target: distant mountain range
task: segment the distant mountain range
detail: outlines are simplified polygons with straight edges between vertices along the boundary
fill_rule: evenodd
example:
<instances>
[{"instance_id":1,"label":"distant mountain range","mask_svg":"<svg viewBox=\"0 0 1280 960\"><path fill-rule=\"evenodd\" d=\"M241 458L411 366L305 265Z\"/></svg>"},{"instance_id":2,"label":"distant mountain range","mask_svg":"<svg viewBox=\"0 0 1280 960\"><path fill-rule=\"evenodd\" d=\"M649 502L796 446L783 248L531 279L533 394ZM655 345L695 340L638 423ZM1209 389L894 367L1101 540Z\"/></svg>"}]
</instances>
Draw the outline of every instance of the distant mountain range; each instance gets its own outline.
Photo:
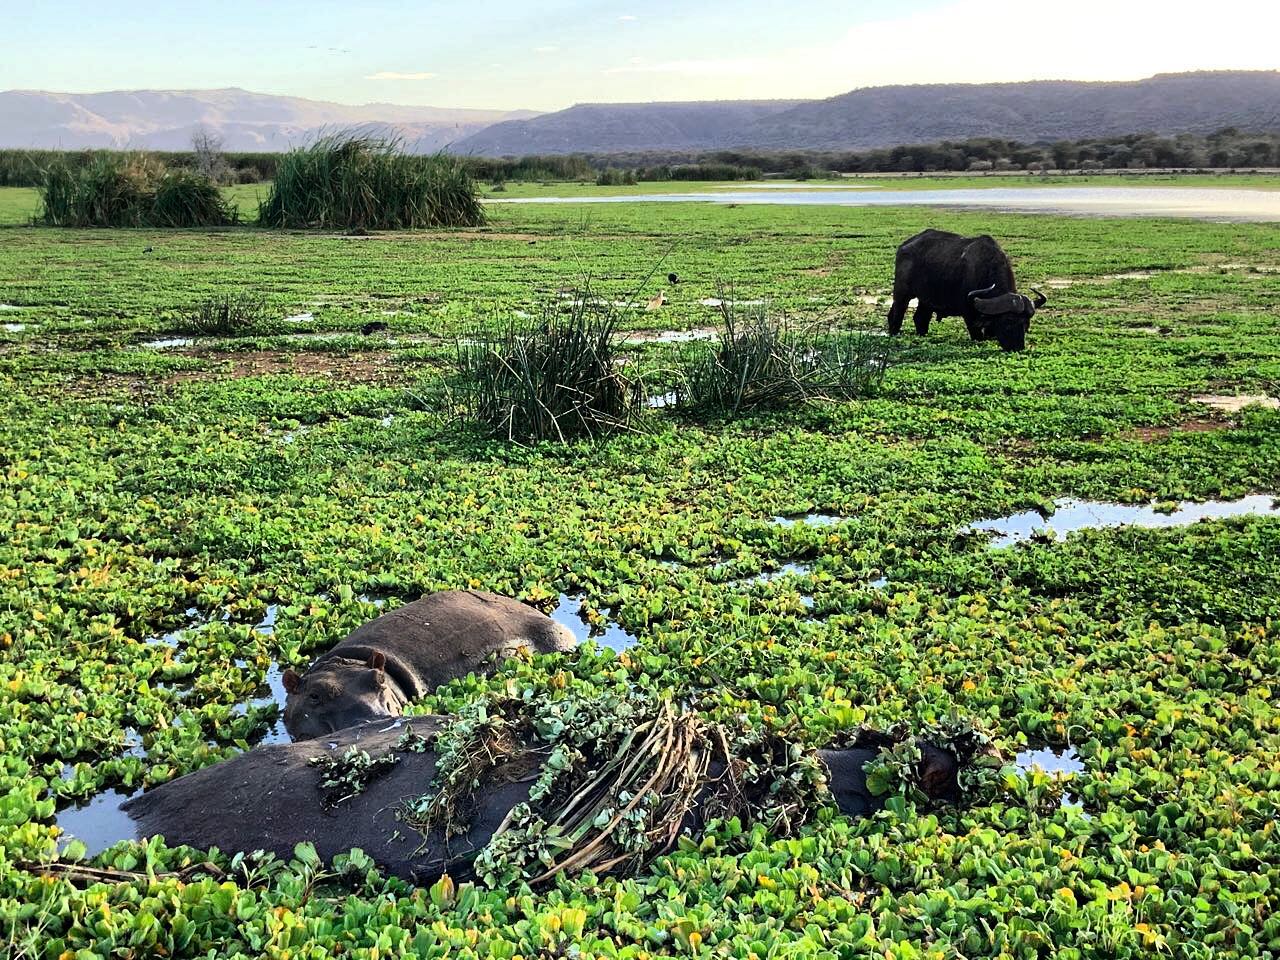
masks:
<instances>
[{"instance_id":1,"label":"distant mountain range","mask_svg":"<svg viewBox=\"0 0 1280 960\"><path fill-rule=\"evenodd\" d=\"M78 94L22 90L0 91L0 147L33 148L141 148L161 150L189 150L193 132L200 128L222 136L224 148L231 151L281 151L309 141L327 130L354 128L399 135L413 151L436 151L496 122L534 117L536 112L456 109L376 103L357 106L262 94L233 88L214 90L147 90Z\"/></svg>"},{"instance_id":2,"label":"distant mountain range","mask_svg":"<svg viewBox=\"0 0 1280 960\"><path fill-rule=\"evenodd\" d=\"M278 151L307 141L324 131L352 127L399 134L413 151L448 149L456 153L487 156L727 149L861 149L989 136L1032 142L1152 132L1160 134L1207 133L1230 125L1246 131L1280 131L1280 71L1221 71L1161 75L1138 81L1112 82L1048 81L989 84L940 84L864 88L824 100L724 101L622 104L582 104L547 114L372 104L353 106L230 89L202 91L128 91L92 94L69 94L28 91L0 92L0 147L131 147L178 150L189 148L193 131L203 128L221 136L228 151Z\"/></svg>"},{"instance_id":3,"label":"distant mountain range","mask_svg":"<svg viewBox=\"0 0 1280 960\"><path fill-rule=\"evenodd\" d=\"M941 84L864 88L824 100L804 101L624 104L584 104L533 118L496 123L453 145L456 152L492 156L538 153L597 153L738 148L771 149L862 149L990 136L1030 142L1147 132L1162 134L1207 133L1230 125L1249 131L1280 131L1280 71L1171 73L1133 82L1038 81L991 84Z\"/></svg>"}]
</instances>

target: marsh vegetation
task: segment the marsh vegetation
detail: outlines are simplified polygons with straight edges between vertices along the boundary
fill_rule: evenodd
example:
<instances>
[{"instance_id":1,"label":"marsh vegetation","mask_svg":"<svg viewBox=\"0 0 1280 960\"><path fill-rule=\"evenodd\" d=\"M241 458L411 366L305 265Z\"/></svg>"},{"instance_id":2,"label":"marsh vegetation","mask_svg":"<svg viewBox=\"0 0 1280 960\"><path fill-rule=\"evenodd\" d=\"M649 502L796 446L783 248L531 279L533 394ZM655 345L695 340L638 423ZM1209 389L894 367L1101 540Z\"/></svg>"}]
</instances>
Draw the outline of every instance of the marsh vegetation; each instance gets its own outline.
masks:
<instances>
[{"instance_id":1,"label":"marsh vegetation","mask_svg":"<svg viewBox=\"0 0 1280 960\"><path fill-rule=\"evenodd\" d=\"M341 956L768 955L1035 957L1263 956L1277 949L1275 834L1280 523L1266 499L1280 492L1279 258L1275 224L1067 218L947 209L693 205L495 205L487 228L342 237L313 231L31 228L31 194L1 194L0 302L20 329L0 333L0 502L0 941L13 956ZM413 709L454 715L490 696L529 698L550 714L585 695L696 697L707 718L816 747L847 742L861 726L921 728L953 714L977 719L1014 766L982 803L934 812L895 788L881 814L859 822L821 812L790 839L731 819L631 876L559 879L549 891L443 882L421 889L387 876L358 851L325 864L304 844L290 858L252 857L122 841L91 862L55 826L64 810L173 780L275 737L279 716L271 684L391 605L446 587L491 590L571 614L582 634L620 632L616 647L508 661L494 677L453 680ZM594 298L625 301L656 262L679 275L657 307L613 311L608 367L645 386L638 400L680 390L680 371L724 345L718 280L733 280L735 301L767 300L766 315L866 331L881 324L896 243L927 226L999 236L1024 284L1062 280L1018 356L970 342L957 320L936 323L927 341L904 338L870 390L814 403L744 405L730 418L647 410L646 429L515 446L497 429L462 429L457 416L458 338L502 344L544 322L577 323L579 384L608 378L596 326L561 297L590 265ZM1031 534L1064 498L1141 506L1143 523L1102 524L997 548L967 527L1035 511ZM138 350L232 290L251 290L303 340L247 324L161 350ZM1260 505L1244 515L1163 526L1156 510L1213 500Z\"/></svg>"}]
</instances>

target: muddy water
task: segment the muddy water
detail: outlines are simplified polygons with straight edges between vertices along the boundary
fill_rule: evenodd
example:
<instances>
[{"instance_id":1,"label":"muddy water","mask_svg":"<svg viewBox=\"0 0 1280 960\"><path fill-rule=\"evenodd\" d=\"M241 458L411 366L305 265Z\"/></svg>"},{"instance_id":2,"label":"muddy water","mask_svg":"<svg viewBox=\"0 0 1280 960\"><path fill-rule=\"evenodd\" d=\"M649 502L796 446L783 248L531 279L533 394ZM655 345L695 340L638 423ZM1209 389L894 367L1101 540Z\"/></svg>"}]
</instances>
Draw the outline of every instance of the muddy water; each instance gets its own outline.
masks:
<instances>
[{"instance_id":1,"label":"muddy water","mask_svg":"<svg viewBox=\"0 0 1280 960\"><path fill-rule=\"evenodd\" d=\"M1044 535L1060 537L1085 529L1100 529L1133 526L1147 528L1169 528L1189 525L1198 521L1246 516L1280 516L1280 509L1273 495L1251 495L1235 501L1182 502L1171 512L1158 512L1152 505L1134 505L1064 498L1055 500L1056 512L1048 519L1038 511L1030 510L995 519L980 521L965 528L960 532L990 534L992 548L1008 547Z\"/></svg>"},{"instance_id":2,"label":"muddy water","mask_svg":"<svg viewBox=\"0 0 1280 960\"><path fill-rule=\"evenodd\" d=\"M1069 747L1059 752L1049 748L1023 750L1015 756L1014 761L1021 770L1028 770L1037 767L1050 775L1082 773L1085 769L1084 763L1073 748Z\"/></svg>"},{"instance_id":3,"label":"muddy water","mask_svg":"<svg viewBox=\"0 0 1280 960\"><path fill-rule=\"evenodd\" d=\"M712 341L718 339L719 334L716 328L704 327L678 331L664 331L660 332L642 331L625 332L622 339L626 343L681 343L699 341Z\"/></svg>"},{"instance_id":4,"label":"muddy water","mask_svg":"<svg viewBox=\"0 0 1280 960\"><path fill-rule=\"evenodd\" d=\"M1055 750L1050 748L1030 749L1019 752L1014 758L1014 762L1019 769L1030 772L1034 767L1053 777L1068 776L1082 773L1086 770L1085 765L1072 746L1063 750ZM1061 806L1081 806L1080 802L1072 793L1064 791L1061 800ZM1084 813L1086 819L1091 819L1091 815Z\"/></svg>"},{"instance_id":5,"label":"muddy water","mask_svg":"<svg viewBox=\"0 0 1280 960\"><path fill-rule=\"evenodd\" d=\"M926 190L834 189L799 188L770 190L734 188L703 192L609 196L514 198L488 202L515 203L548 203L709 202L713 203L866 206L936 206L987 209L1016 212L1117 217L1130 216L1191 218L1259 222L1280 221L1280 191L1238 189L1133 187L1109 186L1105 187L1042 187Z\"/></svg>"},{"instance_id":6,"label":"muddy water","mask_svg":"<svg viewBox=\"0 0 1280 960\"><path fill-rule=\"evenodd\" d=\"M251 708L262 708L274 705L278 708L275 721L261 737L254 740L254 744L274 744L291 742L291 738L285 727L283 717L287 694L283 682L284 669L277 663L272 663L268 669L263 682L257 689L253 698L237 706L233 712L237 715L244 715Z\"/></svg>"},{"instance_id":7,"label":"muddy water","mask_svg":"<svg viewBox=\"0 0 1280 960\"><path fill-rule=\"evenodd\" d=\"M72 839L80 840L86 847L88 855L92 856L123 840L135 840L136 834L133 822L126 813L119 809L120 805L138 794L140 790L125 793L118 789L111 789L96 795L88 802L64 809L57 814L55 822L63 831L63 836L59 838L59 847L64 849Z\"/></svg>"},{"instance_id":8,"label":"muddy water","mask_svg":"<svg viewBox=\"0 0 1280 960\"><path fill-rule=\"evenodd\" d=\"M824 527L842 523L850 518L844 516L820 511L799 515L778 515L773 518L773 523L784 528L789 528L797 526Z\"/></svg>"},{"instance_id":9,"label":"muddy water","mask_svg":"<svg viewBox=\"0 0 1280 960\"><path fill-rule=\"evenodd\" d=\"M579 644L589 639L594 640L598 645L620 652L633 647L640 639L611 620L607 624L603 631L593 633L593 627L580 615L585 598L581 595L560 594L555 607L550 614L551 618L571 631Z\"/></svg>"},{"instance_id":10,"label":"muddy water","mask_svg":"<svg viewBox=\"0 0 1280 960\"><path fill-rule=\"evenodd\" d=\"M752 576L728 582L726 586L737 588L746 587L773 582L784 577L799 576L805 576L813 572L814 567L813 563L795 562L788 562L776 569L764 571Z\"/></svg>"}]
</instances>

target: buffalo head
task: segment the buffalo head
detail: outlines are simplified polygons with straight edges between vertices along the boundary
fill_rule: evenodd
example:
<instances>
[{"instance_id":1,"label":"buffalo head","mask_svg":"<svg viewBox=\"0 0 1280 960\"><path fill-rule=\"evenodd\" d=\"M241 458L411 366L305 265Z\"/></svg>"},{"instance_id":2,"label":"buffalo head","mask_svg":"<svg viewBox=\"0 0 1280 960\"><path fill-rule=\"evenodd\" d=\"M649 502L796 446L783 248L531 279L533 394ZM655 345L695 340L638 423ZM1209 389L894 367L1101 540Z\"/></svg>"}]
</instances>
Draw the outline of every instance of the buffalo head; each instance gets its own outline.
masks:
<instances>
[{"instance_id":1,"label":"buffalo head","mask_svg":"<svg viewBox=\"0 0 1280 960\"><path fill-rule=\"evenodd\" d=\"M387 677L385 655L376 651L366 662L339 657L323 660L303 676L289 669L282 676L287 696L284 712L285 727L296 741L316 737L365 721L400 715L404 702L397 685Z\"/></svg>"},{"instance_id":2,"label":"buffalo head","mask_svg":"<svg viewBox=\"0 0 1280 960\"><path fill-rule=\"evenodd\" d=\"M984 339L995 338L1005 351L1018 351L1025 348L1025 336L1035 312L1044 305L1047 299L1040 291L1033 289L1035 300L1016 292L1010 292L993 295L996 287L995 283L989 287L969 292L967 298L972 309L981 318Z\"/></svg>"}]
</instances>

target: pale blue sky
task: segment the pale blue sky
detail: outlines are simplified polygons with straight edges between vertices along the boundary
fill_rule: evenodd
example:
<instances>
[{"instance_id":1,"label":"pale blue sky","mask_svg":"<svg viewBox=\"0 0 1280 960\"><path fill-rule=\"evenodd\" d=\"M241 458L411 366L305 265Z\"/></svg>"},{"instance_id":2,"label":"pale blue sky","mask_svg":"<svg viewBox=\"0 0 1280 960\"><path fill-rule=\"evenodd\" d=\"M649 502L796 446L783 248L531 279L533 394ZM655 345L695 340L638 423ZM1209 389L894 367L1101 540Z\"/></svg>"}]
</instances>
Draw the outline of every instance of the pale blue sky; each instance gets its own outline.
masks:
<instances>
[{"instance_id":1,"label":"pale blue sky","mask_svg":"<svg viewBox=\"0 0 1280 960\"><path fill-rule=\"evenodd\" d=\"M1070 0L1056 5L1027 0L734 0L645 0L490 0L484 3L407 2L343 3L326 0L207 0L199 4L132 0L37 0L6 16L0 87L84 92L114 89L243 87L251 90L356 103L382 101L464 107L557 109L575 102L829 96L860 86L894 83L1054 78L1129 79L1169 70L1280 67L1273 38L1280 33L1280 4L1272 0L1233 0L1229 17L1206 16L1203 4L1170 0Z\"/></svg>"}]
</instances>

